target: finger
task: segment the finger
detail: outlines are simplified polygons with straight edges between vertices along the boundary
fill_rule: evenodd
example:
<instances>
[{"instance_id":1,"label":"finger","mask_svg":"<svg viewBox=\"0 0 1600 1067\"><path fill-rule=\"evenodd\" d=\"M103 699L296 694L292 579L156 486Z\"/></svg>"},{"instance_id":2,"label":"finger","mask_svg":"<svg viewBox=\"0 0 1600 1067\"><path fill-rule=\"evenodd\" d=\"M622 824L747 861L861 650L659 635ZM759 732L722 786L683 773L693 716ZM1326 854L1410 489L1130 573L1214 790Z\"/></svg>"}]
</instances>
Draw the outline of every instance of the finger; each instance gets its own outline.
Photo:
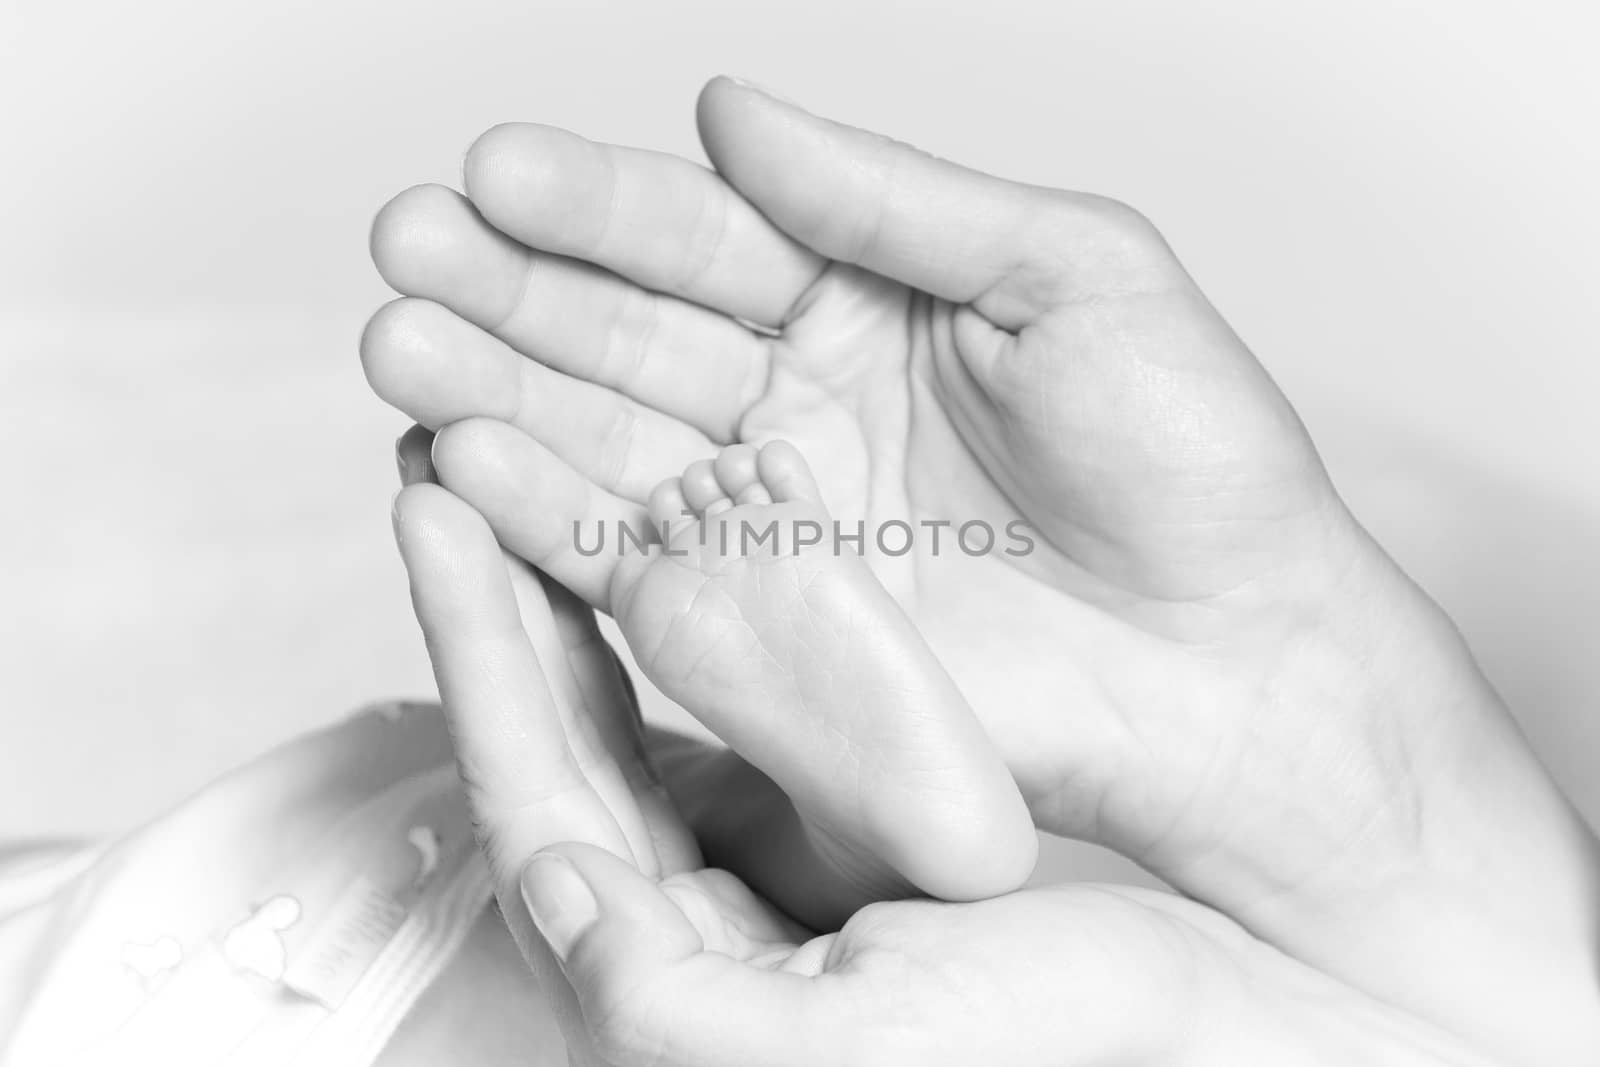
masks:
<instances>
[{"instance_id":1,"label":"finger","mask_svg":"<svg viewBox=\"0 0 1600 1067\"><path fill-rule=\"evenodd\" d=\"M413 603L427 644L463 776L498 883L513 882L526 858L555 840L584 840L625 857L631 852L608 807L596 793L572 754L550 686L526 635L501 552L486 524L470 507L440 487L423 484L401 490L393 509L396 536L410 580Z\"/></svg>"},{"instance_id":2,"label":"finger","mask_svg":"<svg viewBox=\"0 0 1600 1067\"><path fill-rule=\"evenodd\" d=\"M397 495L393 514L396 537L411 581L413 603L426 640L460 768L501 911L523 955L546 994L567 1041L573 1065L602 1063L589 1044L576 997L533 925L518 887L518 873L529 857L554 840L583 840L622 856L627 845L606 807L572 758L538 662L526 640L499 549L482 520L465 505L434 484L416 484ZM420 438L407 433L401 443L409 450Z\"/></svg>"},{"instance_id":3,"label":"finger","mask_svg":"<svg viewBox=\"0 0 1600 1067\"><path fill-rule=\"evenodd\" d=\"M541 576L573 672L599 739L620 768L647 829L661 875L699 869L704 865L697 842L657 773L646 748L636 692L621 661L599 630L594 611L573 593L546 576Z\"/></svg>"},{"instance_id":4,"label":"finger","mask_svg":"<svg viewBox=\"0 0 1600 1067\"><path fill-rule=\"evenodd\" d=\"M593 263L654 291L670 294L755 323L776 327L825 266L823 259L777 229L711 171L673 155L596 143L555 127L507 123L487 131L469 150L465 166L465 190L479 212L496 228L532 248Z\"/></svg>"},{"instance_id":5,"label":"finger","mask_svg":"<svg viewBox=\"0 0 1600 1067\"><path fill-rule=\"evenodd\" d=\"M703 90L697 111L701 138L714 167L728 182L779 227L822 255L864 267L950 301L974 304L991 322L1018 331L1050 308L1106 290L1122 292L1169 285L1183 273L1155 231L1133 211L1105 198L1062 192L1003 180L934 157L888 138L821 118L742 83L718 77Z\"/></svg>"},{"instance_id":6,"label":"finger","mask_svg":"<svg viewBox=\"0 0 1600 1067\"><path fill-rule=\"evenodd\" d=\"M624 544L623 529L636 539L630 545L650 542L649 522L643 507L599 488L552 451L515 428L485 417L451 424L437 433L431 455L443 485L482 514L503 546L601 610L610 610L610 583Z\"/></svg>"},{"instance_id":7,"label":"finger","mask_svg":"<svg viewBox=\"0 0 1600 1067\"><path fill-rule=\"evenodd\" d=\"M764 390L768 365L768 341L728 317L680 299L651 292L589 263L530 250L493 229L461 194L438 185L415 187L397 196L377 215L372 236L373 259L386 282L403 294L437 302L526 355L565 374L618 390L647 406L695 426L719 442L732 441L739 419Z\"/></svg>"},{"instance_id":8,"label":"finger","mask_svg":"<svg viewBox=\"0 0 1600 1067\"><path fill-rule=\"evenodd\" d=\"M626 791L629 818L618 819L634 848L641 872L656 877L702 866L697 843L655 773L645 750L635 695L623 672L623 667L600 632L592 608L550 578L524 566L519 570L540 584L554 634L535 638L536 649L544 639L552 642L551 656L560 655L568 668L564 673L571 685L570 698L578 712L584 746L602 755L617 788Z\"/></svg>"},{"instance_id":9,"label":"finger","mask_svg":"<svg viewBox=\"0 0 1600 1067\"><path fill-rule=\"evenodd\" d=\"M596 1048L618 1067L649 1064L743 1067L755 1063L778 1066L840 1062L851 1038L839 1024L848 1019L848 1004L834 993L838 978L817 978L755 967L718 952L706 951L703 935L659 886L607 853L581 844L563 844L535 857L523 875L523 891L529 910L576 993Z\"/></svg>"},{"instance_id":10,"label":"finger","mask_svg":"<svg viewBox=\"0 0 1600 1067\"><path fill-rule=\"evenodd\" d=\"M592 611L563 590L560 613L547 595L549 589L561 590L558 585L547 585L539 574L518 557L503 553L522 625L547 680L573 760L611 814L626 842L635 866L649 877L659 876L661 868L653 833L639 805L630 772L635 762L624 749L614 749L602 732L595 713L604 710L590 700L574 667L568 645L572 628L567 605L571 601L592 617Z\"/></svg>"},{"instance_id":11,"label":"finger","mask_svg":"<svg viewBox=\"0 0 1600 1067\"><path fill-rule=\"evenodd\" d=\"M641 503L660 480L696 459L714 453L716 447L702 432L602 386L566 376L519 355L506 344L471 325L436 303L407 299L388 304L370 321L362 341L362 358L368 379L379 396L430 429L477 416L499 419L530 434L599 487Z\"/></svg>"}]
</instances>

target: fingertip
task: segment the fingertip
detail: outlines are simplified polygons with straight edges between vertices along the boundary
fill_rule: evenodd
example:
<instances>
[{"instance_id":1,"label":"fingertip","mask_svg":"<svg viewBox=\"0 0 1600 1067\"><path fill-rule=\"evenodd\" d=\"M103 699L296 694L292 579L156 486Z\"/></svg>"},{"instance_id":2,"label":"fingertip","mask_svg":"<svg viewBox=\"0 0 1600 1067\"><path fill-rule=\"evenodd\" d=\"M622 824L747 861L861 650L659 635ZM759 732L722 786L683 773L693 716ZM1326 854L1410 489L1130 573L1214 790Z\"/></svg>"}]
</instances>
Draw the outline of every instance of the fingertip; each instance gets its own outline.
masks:
<instances>
[{"instance_id":1,"label":"fingertip","mask_svg":"<svg viewBox=\"0 0 1600 1067\"><path fill-rule=\"evenodd\" d=\"M489 189L498 176L504 173L508 157L512 154L511 149L522 142L529 123L503 122L494 125L474 139L464 155L462 165L463 186L470 200L477 202L479 195Z\"/></svg>"},{"instance_id":2,"label":"fingertip","mask_svg":"<svg viewBox=\"0 0 1600 1067\"><path fill-rule=\"evenodd\" d=\"M696 102L697 119L714 118L724 113L724 109L746 105L760 106L763 102L775 103L794 108L800 107L786 96L772 89L757 79L727 74L714 75L702 88Z\"/></svg>"},{"instance_id":3,"label":"fingertip","mask_svg":"<svg viewBox=\"0 0 1600 1067\"><path fill-rule=\"evenodd\" d=\"M1018 830L1010 834L1004 834L998 849L999 859L995 866L994 879L997 888L976 899L985 899L1021 889L1026 885L1037 867L1039 848L1039 836L1029 820Z\"/></svg>"},{"instance_id":4,"label":"fingertip","mask_svg":"<svg viewBox=\"0 0 1600 1067\"><path fill-rule=\"evenodd\" d=\"M458 233L451 225L470 210L461 194L437 183L428 183L410 187L389 200L376 214L369 236L369 251L381 277L398 292L410 294L417 286L419 266L430 258L449 252L458 241Z\"/></svg>"},{"instance_id":5,"label":"fingertip","mask_svg":"<svg viewBox=\"0 0 1600 1067\"><path fill-rule=\"evenodd\" d=\"M696 125L704 139L707 135L708 130L714 126L723 103L723 99L729 94L738 92L742 87L734 77L719 74L711 78L701 89L696 99L695 110Z\"/></svg>"},{"instance_id":6,"label":"fingertip","mask_svg":"<svg viewBox=\"0 0 1600 1067\"><path fill-rule=\"evenodd\" d=\"M483 537L493 538L478 514L445 489L433 483L417 483L403 487L394 497L391 504L391 521L396 542L412 584L414 595L423 594L434 587L436 579L464 571L468 560L480 556L484 550Z\"/></svg>"},{"instance_id":7,"label":"fingertip","mask_svg":"<svg viewBox=\"0 0 1600 1067\"><path fill-rule=\"evenodd\" d=\"M702 88L696 99L696 114L697 122L703 125L708 120L715 119L723 107L739 95L751 91L752 87L747 81L730 75L718 74L710 79Z\"/></svg>"},{"instance_id":8,"label":"fingertip","mask_svg":"<svg viewBox=\"0 0 1600 1067\"><path fill-rule=\"evenodd\" d=\"M402 368L413 361L408 355L418 342L410 317L411 298L401 297L382 305L367 321L358 344L359 356L365 378L376 394L387 403L396 404L398 398L403 396L407 380Z\"/></svg>"},{"instance_id":9,"label":"fingertip","mask_svg":"<svg viewBox=\"0 0 1600 1067\"><path fill-rule=\"evenodd\" d=\"M401 297L380 307L369 320L360 340L360 359L367 382L379 397L425 426L436 427L472 415L513 418L523 401L523 357L445 305L423 297Z\"/></svg>"},{"instance_id":10,"label":"fingertip","mask_svg":"<svg viewBox=\"0 0 1600 1067\"><path fill-rule=\"evenodd\" d=\"M997 790L983 803L977 804L966 822L951 818L929 828L928 840L940 836L939 848L934 852L903 856L897 868L908 881L932 897L953 902L975 902L999 896L1024 888L1038 865L1039 837L1019 794L1012 798ZM888 832L904 834L905 819Z\"/></svg>"},{"instance_id":11,"label":"fingertip","mask_svg":"<svg viewBox=\"0 0 1600 1067\"><path fill-rule=\"evenodd\" d=\"M440 488L426 483L405 485L393 495L391 506L391 515L397 526L411 527L430 507L429 490Z\"/></svg>"},{"instance_id":12,"label":"fingertip","mask_svg":"<svg viewBox=\"0 0 1600 1067\"><path fill-rule=\"evenodd\" d=\"M502 123L481 134L468 150L463 165L463 182L469 202L487 219L506 221L509 217L542 233L546 227L537 224L542 218L560 219L574 189L580 189L598 176L592 168L584 165L592 147L586 139L563 128L533 123Z\"/></svg>"},{"instance_id":13,"label":"fingertip","mask_svg":"<svg viewBox=\"0 0 1600 1067\"><path fill-rule=\"evenodd\" d=\"M473 204L461 193L440 184L427 184L406 189L381 209L375 220L369 245L374 264L387 284L401 294L442 301L469 321L492 324L502 320L519 298L527 264L525 249L485 222Z\"/></svg>"},{"instance_id":14,"label":"fingertip","mask_svg":"<svg viewBox=\"0 0 1600 1067\"><path fill-rule=\"evenodd\" d=\"M714 95L732 90L742 89L751 87L753 83L747 79L724 73L719 73L714 75L703 85L697 98L697 104Z\"/></svg>"},{"instance_id":15,"label":"fingertip","mask_svg":"<svg viewBox=\"0 0 1600 1067\"><path fill-rule=\"evenodd\" d=\"M719 153L728 147L730 134L750 113L773 104L795 107L781 97L746 79L727 75L717 75L705 84L696 101L696 124L702 141L715 162Z\"/></svg>"},{"instance_id":16,"label":"fingertip","mask_svg":"<svg viewBox=\"0 0 1600 1067\"><path fill-rule=\"evenodd\" d=\"M509 480L505 458L506 436L520 432L495 419L484 417L472 417L453 422L440 428L435 435L431 450L431 459L442 483L448 486L461 487L467 496L471 495L470 488L490 482L497 486Z\"/></svg>"},{"instance_id":17,"label":"fingertip","mask_svg":"<svg viewBox=\"0 0 1600 1067\"><path fill-rule=\"evenodd\" d=\"M559 962L565 966L576 944L599 919L599 904L587 881L569 859L555 847L537 852L523 868L519 881L522 898L536 927Z\"/></svg>"},{"instance_id":18,"label":"fingertip","mask_svg":"<svg viewBox=\"0 0 1600 1067\"><path fill-rule=\"evenodd\" d=\"M447 490L434 483L419 482L402 487L392 500L391 513L397 532L404 534L404 541L420 544L437 540L436 531L462 529L464 515L474 515L471 509Z\"/></svg>"},{"instance_id":19,"label":"fingertip","mask_svg":"<svg viewBox=\"0 0 1600 1067\"><path fill-rule=\"evenodd\" d=\"M632 862L609 849L585 841L573 840L553 844L534 857L524 872L524 887L530 878L540 883L534 887L544 892L554 885L572 904L580 904L574 882L580 882L593 903L585 906L590 911L583 929L568 938L562 957L583 998L608 998L608 987L632 987L628 972L637 978L667 969L703 950L705 942L691 921L653 879L643 875ZM553 903L547 895L543 900L526 900L530 908ZM568 878L555 865L565 866L572 876Z\"/></svg>"}]
</instances>

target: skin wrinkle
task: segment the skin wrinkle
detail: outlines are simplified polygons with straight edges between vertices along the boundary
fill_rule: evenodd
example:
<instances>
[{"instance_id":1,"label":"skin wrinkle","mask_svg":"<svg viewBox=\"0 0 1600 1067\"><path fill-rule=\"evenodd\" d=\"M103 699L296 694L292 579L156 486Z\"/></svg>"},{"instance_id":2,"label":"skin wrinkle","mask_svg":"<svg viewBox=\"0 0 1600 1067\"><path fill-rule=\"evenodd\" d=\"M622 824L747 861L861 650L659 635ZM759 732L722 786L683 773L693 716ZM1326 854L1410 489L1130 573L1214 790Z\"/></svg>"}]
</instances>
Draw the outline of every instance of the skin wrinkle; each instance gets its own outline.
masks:
<instances>
[{"instance_id":1,"label":"skin wrinkle","mask_svg":"<svg viewBox=\"0 0 1600 1067\"><path fill-rule=\"evenodd\" d=\"M1049 272L1038 272L1029 242L1015 238L1022 235L1030 235L1037 230L1031 213L1024 209L1012 213L1011 240L1005 243L1012 250L1010 262L998 274L991 283L964 304L969 307L993 327L1013 339L1019 337L1039 317L1041 305L1048 306L1048 302L1039 300L1034 294L1024 295L1032 288L1021 280L1022 275L1032 270L1054 280ZM1008 329L998 321L999 314L986 314L982 308L986 303L991 305L1002 300L1010 300L1030 309L1027 314L1017 316L1023 322L1015 329Z\"/></svg>"},{"instance_id":2,"label":"skin wrinkle","mask_svg":"<svg viewBox=\"0 0 1600 1067\"><path fill-rule=\"evenodd\" d=\"M521 281L513 298L504 314L498 317L494 324L485 331L496 336L501 336L507 326L523 308L533 308L539 305L532 297L536 275L542 274L549 267L541 261L545 258L537 252L531 250L526 253Z\"/></svg>"},{"instance_id":3,"label":"skin wrinkle","mask_svg":"<svg viewBox=\"0 0 1600 1067\"><path fill-rule=\"evenodd\" d=\"M906 413L905 428L901 444L902 455L911 454L911 445L918 430L916 387L923 375L918 363L926 364L930 359L918 360L913 355L920 349L914 343L911 348L912 357L907 359L904 400ZM909 567L905 568L911 574L902 597L898 597L908 612L914 611L922 599L922 583L918 581L920 567L921 553L913 553ZM906 478L903 465L898 473L907 512L913 516L917 514L912 489ZM906 328L908 336L916 337L918 301L914 297L906 305ZM938 305L930 300L923 305L926 335L931 337L935 335L934 323ZM931 353L932 345L922 348Z\"/></svg>"},{"instance_id":4,"label":"skin wrinkle","mask_svg":"<svg viewBox=\"0 0 1600 1067\"><path fill-rule=\"evenodd\" d=\"M948 342L956 357L954 361L963 373L971 391L971 398L961 398L959 402L950 389L940 368L943 362L933 355L925 363L933 373L922 372L918 377L937 397L941 408L951 419L957 440L965 453L977 467L990 475L1001 498L1015 516L1022 519L1027 512L1015 502L1015 480L1006 475L1005 467L996 463L992 444L985 435L976 432L976 426L966 412L966 405L974 399L993 408L995 404L988 390L978 382L967 360L955 343L953 333ZM1046 532L1030 524L1030 529L1054 548ZM912 360L911 369L917 375L920 364ZM931 347L935 354L939 348L936 341ZM919 509L926 515L928 508Z\"/></svg>"},{"instance_id":5,"label":"skin wrinkle","mask_svg":"<svg viewBox=\"0 0 1600 1067\"><path fill-rule=\"evenodd\" d=\"M1365 800L1379 800L1377 808L1367 803L1359 820L1332 837L1319 830L1316 865L1287 878L1280 872L1267 872L1267 879L1256 888L1256 900L1262 908L1275 898L1281 898L1305 889L1320 873L1339 870L1343 865L1340 860L1354 849L1373 842L1376 827L1390 824L1382 797L1363 790ZM1226 831L1218 840L1213 851L1227 858L1224 869L1246 869L1252 865L1240 865L1241 854L1236 850L1230 851ZM1281 697L1263 693L1252 706L1271 708L1280 706ZM1252 750L1276 751L1278 747L1256 734ZM1381 849L1384 855L1405 854L1411 847L1401 843ZM1308 751L1318 748L1318 738L1311 738L1301 749ZM1380 751L1392 746L1378 745L1373 751ZM1371 877L1373 871L1367 870L1366 876Z\"/></svg>"},{"instance_id":6,"label":"skin wrinkle","mask_svg":"<svg viewBox=\"0 0 1600 1067\"><path fill-rule=\"evenodd\" d=\"M1229 588L1222 588L1202 595L1190 594L1179 596L1165 596L1146 591L1136 591L1141 599L1174 604L1188 604L1214 600L1235 591ZM1121 548L1118 539L1096 528L1082 526L1072 519L1073 525L1081 535L1087 535L1109 549ZM1204 523L1185 520L1183 529L1204 528ZM1193 499L1204 499L1209 502L1215 499L1216 493L1197 494ZM1237 520L1228 520L1217 525L1237 525ZM1130 593L1136 592L1118 582L1119 587ZM1252 497L1259 494L1258 489L1251 492ZM1251 576L1247 576L1244 580L1247 585ZM1048 538L1046 530L1039 532Z\"/></svg>"},{"instance_id":7,"label":"skin wrinkle","mask_svg":"<svg viewBox=\"0 0 1600 1067\"><path fill-rule=\"evenodd\" d=\"M589 152L599 158L606 176L606 208L602 214L599 229L586 248L597 259L602 260L606 257L598 255L609 237L617 216L620 197L620 181L614 152L607 146L582 138L578 138Z\"/></svg>"},{"instance_id":8,"label":"skin wrinkle","mask_svg":"<svg viewBox=\"0 0 1600 1067\"><path fill-rule=\"evenodd\" d=\"M650 345L656 335L660 322L660 298L655 294L637 287L624 287L622 306L616 315L612 316L596 381L620 386L639 377L646 362ZM630 336L636 339L630 345L623 342Z\"/></svg>"},{"instance_id":9,"label":"skin wrinkle","mask_svg":"<svg viewBox=\"0 0 1600 1067\"><path fill-rule=\"evenodd\" d=\"M1381 825L1394 827L1400 839L1383 850L1388 856L1419 855L1426 853L1423 843L1427 836L1420 796L1409 792L1398 796L1391 790L1367 796L1368 801L1377 801L1375 808L1369 803L1362 817L1336 845L1320 868L1307 871L1300 879L1282 880L1262 893L1261 906L1266 908L1274 898L1290 895L1342 866L1338 861L1341 856L1373 840L1375 829ZM1419 776L1408 780L1422 780L1408 743L1390 737L1369 746L1374 753L1388 753L1393 762L1390 770ZM1295 698L1293 685L1281 683L1277 679L1296 677L1296 672L1283 667L1266 677L1264 699L1273 707ZM1335 669L1330 673L1366 677L1373 673L1376 666L1370 654L1360 654L1348 670ZM1322 644L1310 632L1302 634L1300 644L1310 648L1322 648ZM1394 818L1396 803L1404 807L1397 822ZM1373 723L1373 729L1381 728L1386 720L1380 719ZM1279 663L1290 658L1287 652ZM1376 872L1369 869L1367 878Z\"/></svg>"},{"instance_id":10,"label":"skin wrinkle","mask_svg":"<svg viewBox=\"0 0 1600 1067\"><path fill-rule=\"evenodd\" d=\"M852 225L855 234L842 237L847 254L835 258L852 263L870 262L869 257L880 241L887 211L882 201L877 201L874 210ZM863 162L864 169L868 166L879 167L882 171L878 181L883 187L894 188L895 177L904 159L913 153L896 150L907 148L886 138L878 138L873 143L877 146L879 158ZM887 157L887 165L883 166L880 161L883 157Z\"/></svg>"},{"instance_id":11,"label":"skin wrinkle","mask_svg":"<svg viewBox=\"0 0 1600 1067\"><path fill-rule=\"evenodd\" d=\"M725 245L728 234L729 200L725 197L713 195L710 191L712 187L707 184L695 223L689 229L698 236L705 227L705 221L708 211L713 212L716 218L709 239L702 238L688 242L691 246L702 243L707 247L698 257L691 255L685 257L685 265L673 287L680 293L689 292L708 275L710 269L717 261Z\"/></svg>"},{"instance_id":12,"label":"skin wrinkle","mask_svg":"<svg viewBox=\"0 0 1600 1067\"><path fill-rule=\"evenodd\" d=\"M633 454L641 416L636 403L621 397L621 402L616 405L613 425L603 437L604 444L599 469L604 473L600 485L615 491L618 486L626 484L625 477Z\"/></svg>"},{"instance_id":13,"label":"skin wrinkle","mask_svg":"<svg viewBox=\"0 0 1600 1067\"><path fill-rule=\"evenodd\" d=\"M535 368L524 360L523 362L505 364L508 371L515 377L511 387L500 391L506 398L508 408L505 414L494 416L510 426L521 425L528 407L528 399L535 389L534 381Z\"/></svg>"},{"instance_id":14,"label":"skin wrinkle","mask_svg":"<svg viewBox=\"0 0 1600 1067\"><path fill-rule=\"evenodd\" d=\"M1074 813L1078 806L1067 795L1076 792L1077 779L1093 777L1088 769L1091 765L1102 768L1101 777L1134 781L1137 777L1128 771L1126 756L1113 760L1083 761L1076 764L1077 772L1065 771L1053 788L1047 788L1029 801L1030 809L1036 812L1056 812L1056 817L1049 820L1051 827L1064 832L1083 825L1084 833L1071 835L1094 841L1116 841L1116 834L1107 831L1113 823L1120 825L1121 820L1108 819L1104 811L1118 796L1094 783L1087 789L1094 806L1092 813L1087 813L1088 823L1082 823L1084 813ZM1148 761L1150 750L1140 731L1135 728L1119 701L1115 700L1103 680L1084 675L1082 680L1096 691L1099 698L1087 704L1107 712L1100 716L1100 724L1114 726L1122 743L1114 748L1102 744L1101 752L1126 752L1130 744L1142 750Z\"/></svg>"},{"instance_id":15,"label":"skin wrinkle","mask_svg":"<svg viewBox=\"0 0 1600 1067\"><path fill-rule=\"evenodd\" d=\"M780 338L775 336L752 332L751 358L747 361L745 377L736 395L737 412L734 416L728 437L729 442L746 440L741 428L746 417L764 398L772 382L772 368L775 357L774 346Z\"/></svg>"},{"instance_id":16,"label":"skin wrinkle","mask_svg":"<svg viewBox=\"0 0 1600 1067\"><path fill-rule=\"evenodd\" d=\"M1233 776L1225 772L1231 750L1226 737L1217 736L1213 738L1204 758L1198 762L1199 772L1183 795L1174 797L1162 805L1172 811L1164 829L1150 827L1145 841L1130 851L1130 857L1142 865L1158 868L1162 865L1153 858L1161 853L1166 842L1175 838L1181 840L1196 798L1209 793L1214 782L1232 783ZM1128 723L1128 734L1140 747L1146 767L1161 766L1160 756L1145 735ZM1222 851L1230 830L1224 827L1208 846L1194 850L1192 841L1185 842L1185 847L1194 851L1191 863L1199 866L1207 854Z\"/></svg>"}]
</instances>

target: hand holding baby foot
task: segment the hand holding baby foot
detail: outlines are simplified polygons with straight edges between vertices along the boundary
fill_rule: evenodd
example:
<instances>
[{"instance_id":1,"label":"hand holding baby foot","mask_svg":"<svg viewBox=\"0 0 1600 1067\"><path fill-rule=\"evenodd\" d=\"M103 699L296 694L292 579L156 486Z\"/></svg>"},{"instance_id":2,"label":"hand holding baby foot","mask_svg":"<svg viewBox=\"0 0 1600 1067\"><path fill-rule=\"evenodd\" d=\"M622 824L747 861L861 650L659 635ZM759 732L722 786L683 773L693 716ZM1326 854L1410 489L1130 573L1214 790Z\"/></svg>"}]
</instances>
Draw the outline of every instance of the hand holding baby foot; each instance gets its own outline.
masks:
<instances>
[{"instance_id":1,"label":"hand holding baby foot","mask_svg":"<svg viewBox=\"0 0 1600 1067\"><path fill-rule=\"evenodd\" d=\"M790 914L817 928L832 928L866 903L924 893L948 899L980 899L1018 889L1031 872L1038 840L1014 783L960 694L895 603L860 559L823 536L832 526L802 456L781 441L762 448L736 445L657 487L650 511L664 543L623 548L613 575L607 599L641 670L764 774L716 754L686 762L675 739L664 738L669 787L720 859L739 864L758 888ZM429 435L419 430L402 439L400 457L413 478L430 479ZM557 612L571 610L563 592Z\"/></svg>"},{"instance_id":2,"label":"hand holding baby foot","mask_svg":"<svg viewBox=\"0 0 1600 1067\"><path fill-rule=\"evenodd\" d=\"M1199 905L1162 893L1089 885L1025 891L975 903L877 903L853 915L839 932L813 937L725 872L703 868L680 817L656 792L625 687L586 610L503 555L482 518L437 485L413 485L395 501L395 528L503 913L553 1004L575 1066L730 1067L863 1063L881 1067L937 1067L992 1062L1070 1067L1107 1063L1317 1063L1329 1048L1356 1062L1483 1067L1453 1040L1278 953ZM802 754L776 774L814 793L845 784ZM763 606L733 596L737 610L753 614ZM891 738L884 757L904 764ZM643 567L681 566L659 557Z\"/></svg>"},{"instance_id":3,"label":"hand holding baby foot","mask_svg":"<svg viewBox=\"0 0 1600 1067\"><path fill-rule=\"evenodd\" d=\"M716 173L664 155L598 145L544 126L497 127L468 156L467 201L436 187L403 194L379 216L373 250L386 279L410 296L374 317L363 351L378 392L431 427L482 414L504 422L447 427L434 448L443 483L484 513L504 543L598 605L608 606L617 558L576 552L571 522L644 521L652 487L725 443L792 439L810 459L832 515L868 524L1027 520L1040 537L1030 556L935 554L928 536L906 557L868 553L878 577L903 603L972 703L1043 827L1108 843L1300 957L1517 1054L1557 1061L1575 1031L1594 1034L1595 842L1547 779L1447 622L1366 537L1332 489L1293 411L1143 218L1113 202L992 179L719 80L701 98L701 131Z\"/></svg>"}]
</instances>

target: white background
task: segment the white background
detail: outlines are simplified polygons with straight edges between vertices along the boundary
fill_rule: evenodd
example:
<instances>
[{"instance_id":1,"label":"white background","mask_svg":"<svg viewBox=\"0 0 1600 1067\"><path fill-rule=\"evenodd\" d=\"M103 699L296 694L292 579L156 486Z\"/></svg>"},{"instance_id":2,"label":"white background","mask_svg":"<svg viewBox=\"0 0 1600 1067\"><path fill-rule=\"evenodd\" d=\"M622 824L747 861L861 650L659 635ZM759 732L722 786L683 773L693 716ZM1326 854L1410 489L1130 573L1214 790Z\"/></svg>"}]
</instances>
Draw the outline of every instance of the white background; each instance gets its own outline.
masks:
<instances>
[{"instance_id":1,"label":"white background","mask_svg":"<svg viewBox=\"0 0 1600 1067\"><path fill-rule=\"evenodd\" d=\"M367 222L386 197L416 181L456 182L461 151L488 124L523 118L695 156L692 98L711 73L742 74L810 107L1007 176L1117 195L1149 213L1301 408L1359 514L1458 618L1553 765L1600 814L1600 450L1594 410L1600 391L1600 92L1593 2L966 2L408 2L0 0L0 436L6 466L0 520L0 836L124 829L271 744L375 697L433 692L388 531L392 439L405 423L366 392L355 354L361 323L386 294L365 258Z\"/></svg>"}]
</instances>

